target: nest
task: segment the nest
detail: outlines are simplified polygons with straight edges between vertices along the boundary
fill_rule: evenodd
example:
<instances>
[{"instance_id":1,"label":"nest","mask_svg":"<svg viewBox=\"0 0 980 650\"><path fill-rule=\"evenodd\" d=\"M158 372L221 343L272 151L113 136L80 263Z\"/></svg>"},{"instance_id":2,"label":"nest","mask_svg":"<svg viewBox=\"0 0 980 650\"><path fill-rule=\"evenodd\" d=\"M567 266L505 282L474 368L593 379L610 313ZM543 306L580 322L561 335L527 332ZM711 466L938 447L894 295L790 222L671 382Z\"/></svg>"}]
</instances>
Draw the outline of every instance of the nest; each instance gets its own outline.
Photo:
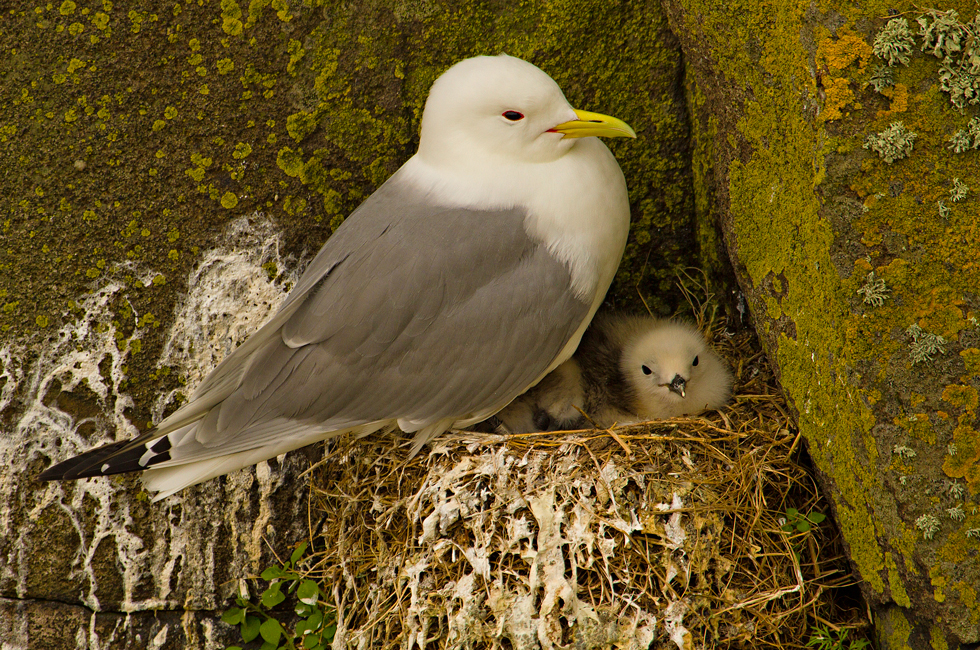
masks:
<instances>
[{"instance_id":1,"label":"nest","mask_svg":"<svg viewBox=\"0 0 980 650\"><path fill-rule=\"evenodd\" d=\"M829 514L778 387L752 333L716 334L715 347L730 361L736 377L736 395L730 408L700 416L598 430L503 436L456 431L446 435L428 455L405 462L404 439L393 433L358 441L338 441L313 471L311 507L314 517L312 572L338 609L338 629L333 648L668 648L804 648L813 626L866 627L840 539L829 518L805 532L783 529L795 522L792 512Z\"/></svg>"}]
</instances>

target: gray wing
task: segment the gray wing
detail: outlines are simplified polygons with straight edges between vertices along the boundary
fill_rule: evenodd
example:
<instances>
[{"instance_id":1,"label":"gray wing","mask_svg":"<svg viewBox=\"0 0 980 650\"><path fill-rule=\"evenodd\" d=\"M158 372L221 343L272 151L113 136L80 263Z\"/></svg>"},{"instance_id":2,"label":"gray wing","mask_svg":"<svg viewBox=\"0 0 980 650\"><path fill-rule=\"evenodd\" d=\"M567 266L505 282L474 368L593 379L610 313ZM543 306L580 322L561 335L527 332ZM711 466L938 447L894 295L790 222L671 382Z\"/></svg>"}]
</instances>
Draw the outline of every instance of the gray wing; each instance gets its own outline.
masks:
<instances>
[{"instance_id":1,"label":"gray wing","mask_svg":"<svg viewBox=\"0 0 980 650\"><path fill-rule=\"evenodd\" d=\"M375 193L329 238L277 315L213 371L187 404L161 424L160 434L204 416L195 433L196 440L219 454L269 444L269 431L285 420L308 423L311 428L327 431L392 419L408 420L421 427L445 419L458 419L507 402L525 390L552 362L587 315L590 306L572 295L568 268L526 234L521 209L487 211L437 207L393 178Z\"/></svg>"}]
</instances>

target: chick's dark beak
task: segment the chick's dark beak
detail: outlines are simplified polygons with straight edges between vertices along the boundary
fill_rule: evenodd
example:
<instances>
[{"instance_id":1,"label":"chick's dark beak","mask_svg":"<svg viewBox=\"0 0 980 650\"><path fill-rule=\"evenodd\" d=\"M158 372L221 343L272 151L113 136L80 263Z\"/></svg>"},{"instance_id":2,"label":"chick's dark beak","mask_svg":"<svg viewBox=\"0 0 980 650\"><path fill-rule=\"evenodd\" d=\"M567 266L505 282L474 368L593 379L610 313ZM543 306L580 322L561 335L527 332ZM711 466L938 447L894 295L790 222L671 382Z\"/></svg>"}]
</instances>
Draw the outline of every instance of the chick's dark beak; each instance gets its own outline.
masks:
<instances>
[{"instance_id":1,"label":"chick's dark beak","mask_svg":"<svg viewBox=\"0 0 980 650\"><path fill-rule=\"evenodd\" d=\"M686 379L676 374L668 386L669 390L679 395L683 398L686 396Z\"/></svg>"}]
</instances>

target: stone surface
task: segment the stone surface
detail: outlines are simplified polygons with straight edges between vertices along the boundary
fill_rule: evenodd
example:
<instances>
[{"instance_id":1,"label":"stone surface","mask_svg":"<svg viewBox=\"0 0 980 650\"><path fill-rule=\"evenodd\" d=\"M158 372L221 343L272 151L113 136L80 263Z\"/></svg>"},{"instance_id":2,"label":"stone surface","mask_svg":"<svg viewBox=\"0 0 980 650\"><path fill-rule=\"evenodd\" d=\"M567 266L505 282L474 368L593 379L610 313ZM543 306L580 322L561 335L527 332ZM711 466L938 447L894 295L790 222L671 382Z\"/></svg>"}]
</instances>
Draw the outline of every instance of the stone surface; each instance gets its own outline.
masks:
<instances>
[{"instance_id":1,"label":"stone surface","mask_svg":"<svg viewBox=\"0 0 980 650\"><path fill-rule=\"evenodd\" d=\"M882 61L872 53L873 42L890 15L907 17L915 34L921 9L909 3L766 3L733 7L711 2L668 0L668 16L685 52L692 119L696 204L703 215L716 215L725 228L725 241L753 317L818 468L865 593L875 613L881 648L948 648L980 642L980 532L977 397L980 386L980 314L975 191L960 202L950 200L955 178L972 188L980 187L980 163L976 151L952 152L952 138L977 112L973 105L959 112L940 88L940 61L914 45L908 65L893 68L894 84L877 93L870 83ZM866 146L899 121L918 135L909 154L891 161ZM964 22L976 14L974 5L953 2ZM922 356L937 335L946 343Z\"/></svg>"},{"instance_id":2,"label":"stone surface","mask_svg":"<svg viewBox=\"0 0 980 650\"><path fill-rule=\"evenodd\" d=\"M99 648L105 650L125 650L133 648L145 648L149 650L181 650L188 648L215 650L235 643L235 629L214 623L215 611L148 611L125 614L118 612L94 612L84 607L55 601L35 600L13 600L0 598L0 647L4 650L76 650L80 648Z\"/></svg>"}]
</instances>

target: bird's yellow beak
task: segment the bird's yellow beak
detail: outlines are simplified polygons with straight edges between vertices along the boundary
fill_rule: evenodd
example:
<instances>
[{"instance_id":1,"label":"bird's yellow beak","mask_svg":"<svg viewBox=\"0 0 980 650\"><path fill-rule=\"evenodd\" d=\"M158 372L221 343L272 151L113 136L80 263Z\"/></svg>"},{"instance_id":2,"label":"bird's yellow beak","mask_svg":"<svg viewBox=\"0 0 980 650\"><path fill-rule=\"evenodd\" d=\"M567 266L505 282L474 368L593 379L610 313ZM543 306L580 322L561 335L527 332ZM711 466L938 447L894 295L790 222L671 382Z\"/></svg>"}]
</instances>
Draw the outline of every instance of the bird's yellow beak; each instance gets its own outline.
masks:
<instances>
[{"instance_id":1,"label":"bird's yellow beak","mask_svg":"<svg viewBox=\"0 0 980 650\"><path fill-rule=\"evenodd\" d=\"M565 138L578 138L591 136L622 137L637 138L634 130L624 122L616 118L602 114L584 111L575 109L574 111L578 119L559 124L548 131L562 133Z\"/></svg>"}]
</instances>

